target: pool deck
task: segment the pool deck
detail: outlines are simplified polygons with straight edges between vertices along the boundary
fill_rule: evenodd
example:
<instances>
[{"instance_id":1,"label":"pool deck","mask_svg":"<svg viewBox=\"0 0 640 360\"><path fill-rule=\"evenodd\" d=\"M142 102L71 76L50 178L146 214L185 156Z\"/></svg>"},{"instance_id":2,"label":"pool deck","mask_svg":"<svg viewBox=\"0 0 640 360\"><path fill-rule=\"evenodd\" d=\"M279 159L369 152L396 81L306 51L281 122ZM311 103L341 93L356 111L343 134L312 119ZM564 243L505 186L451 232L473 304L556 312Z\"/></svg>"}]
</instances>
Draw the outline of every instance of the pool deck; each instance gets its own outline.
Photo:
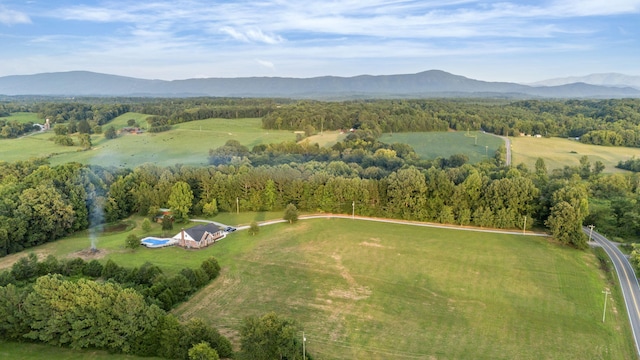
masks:
<instances>
[{"instance_id":1,"label":"pool deck","mask_svg":"<svg viewBox=\"0 0 640 360\"><path fill-rule=\"evenodd\" d=\"M172 246L178 243L178 241L174 239L170 238L161 238L163 239L152 237L147 237L141 240L140 241L141 245L145 246L148 248L160 248L165 247ZM166 242L160 244L156 244L149 242L145 242L145 240L166 240Z\"/></svg>"}]
</instances>

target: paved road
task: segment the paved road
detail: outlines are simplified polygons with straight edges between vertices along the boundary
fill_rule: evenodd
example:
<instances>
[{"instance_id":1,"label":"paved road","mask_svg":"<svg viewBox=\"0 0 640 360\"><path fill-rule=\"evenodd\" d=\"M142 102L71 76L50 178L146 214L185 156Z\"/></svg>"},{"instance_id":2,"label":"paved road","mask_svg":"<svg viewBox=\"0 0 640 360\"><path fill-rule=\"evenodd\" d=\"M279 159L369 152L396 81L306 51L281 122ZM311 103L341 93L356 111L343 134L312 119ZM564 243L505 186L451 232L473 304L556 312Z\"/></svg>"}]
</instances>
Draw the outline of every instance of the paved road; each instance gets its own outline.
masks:
<instances>
[{"instance_id":1,"label":"paved road","mask_svg":"<svg viewBox=\"0 0 640 360\"><path fill-rule=\"evenodd\" d=\"M625 302L635 342L637 354L640 356L640 291L640 287L634 271L631 265L623 253L613 243L603 236L593 230L591 238L606 251L613 263L618 276ZM586 227L582 227L584 232L589 235L590 229Z\"/></svg>"},{"instance_id":2,"label":"paved road","mask_svg":"<svg viewBox=\"0 0 640 360\"><path fill-rule=\"evenodd\" d=\"M505 139L506 155L506 165L509 166L511 165L511 157L512 159L511 152L511 142L509 138L507 137L503 137L504 141Z\"/></svg>"},{"instance_id":3,"label":"paved road","mask_svg":"<svg viewBox=\"0 0 640 360\"><path fill-rule=\"evenodd\" d=\"M500 138L504 140L505 141L506 155L505 164L506 166L510 166L512 161L511 160L512 156L511 155L511 140L506 136L497 135L492 133L485 133L487 134L495 136Z\"/></svg>"}]
</instances>

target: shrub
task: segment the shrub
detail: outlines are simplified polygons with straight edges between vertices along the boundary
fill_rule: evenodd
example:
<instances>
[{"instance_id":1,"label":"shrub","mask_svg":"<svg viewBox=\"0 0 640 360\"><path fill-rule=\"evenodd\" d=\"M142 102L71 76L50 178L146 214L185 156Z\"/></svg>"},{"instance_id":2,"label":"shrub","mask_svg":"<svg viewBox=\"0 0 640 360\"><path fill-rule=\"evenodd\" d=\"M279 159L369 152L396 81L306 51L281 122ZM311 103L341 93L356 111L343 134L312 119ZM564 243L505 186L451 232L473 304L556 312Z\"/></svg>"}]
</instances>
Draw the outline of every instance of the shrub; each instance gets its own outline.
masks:
<instances>
[{"instance_id":1,"label":"shrub","mask_svg":"<svg viewBox=\"0 0 640 360\"><path fill-rule=\"evenodd\" d=\"M145 232L149 232L151 229L151 223L149 219L147 218L145 218L142 222L141 226L143 231Z\"/></svg>"},{"instance_id":2,"label":"shrub","mask_svg":"<svg viewBox=\"0 0 640 360\"><path fill-rule=\"evenodd\" d=\"M136 250L140 244L140 242L138 238L135 234L129 234L125 240L125 247L128 248Z\"/></svg>"},{"instance_id":3,"label":"shrub","mask_svg":"<svg viewBox=\"0 0 640 360\"><path fill-rule=\"evenodd\" d=\"M95 278L97 278L101 276L103 268L103 265L98 261L94 259L93 259L86 264L83 271L84 275Z\"/></svg>"}]
</instances>

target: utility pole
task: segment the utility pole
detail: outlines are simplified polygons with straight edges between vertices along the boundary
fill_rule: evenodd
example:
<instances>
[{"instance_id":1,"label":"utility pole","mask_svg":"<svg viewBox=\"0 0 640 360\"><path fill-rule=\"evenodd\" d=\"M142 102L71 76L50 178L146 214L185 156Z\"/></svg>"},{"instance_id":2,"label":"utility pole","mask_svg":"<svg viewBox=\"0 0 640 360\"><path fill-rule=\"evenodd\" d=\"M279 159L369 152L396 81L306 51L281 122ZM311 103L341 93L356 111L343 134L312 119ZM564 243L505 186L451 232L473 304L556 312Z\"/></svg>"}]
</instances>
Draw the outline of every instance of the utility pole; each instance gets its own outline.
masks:
<instances>
[{"instance_id":1,"label":"utility pole","mask_svg":"<svg viewBox=\"0 0 640 360\"><path fill-rule=\"evenodd\" d=\"M525 215L524 219L523 234L525 234L526 230L527 216Z\"/></svg>"},{"instance_id":2,"label":"utility pole","mask_svg":"<svg viewBox=\"0 0 640 360\"><path fill-rule=\"evenodd\" d=\"M355 217L355 201L353 201L352 204L352 219L356 218Z\"/></svg>"},{"instance_id":3,"label":"utility pole","mask_svg":"<svg viewBox=\"0 0 640 360\"><path fill-rule=\"evenodd\" d=\"M603 313L603 320L602 318L603 323L605 322L606 310L607 297L610 293L608 289L604 291L601 292L605 294L605 299Z\"/></svg>"},{"instance_id":4,"label":"utility pole","mask_svg":"<svg viewBox=\"0 0 640 360\"><path fill-rule=\"evenodd\" d=\"M589 242L593 241L592 240L592 233L595 226L591 224L592 225L587 226L590 228L589 238Z\"/></svg>"},{"instance_id":5,"label":"utility pole","mask_svg":"<svg viewBox=\"0 0 640 360\"><path fill-rule=\"evenodd\" d=\"M239 198L238 196L236 200L237 208L237 214L239 214Z\"/></svg>"},{"instance_id":6,"label":"utility pole","mask_svg":"<svg viewBox=\"0 0 640 360\"><path fill-rule=\"evenodd\" d=\"M485 146L485 153L487 160L488 158L488 146Z\"/></svg>"},{"instance_id":7,"label":"utility pole","mask_svg":"<svg viewBox=\"0 0 640 360\"><path fill-rule=\"evenodd\" d=\"M305 348L306 338L304 334L304 332L302 332L303 348L303 360L306 360L306 350Z\"/></svg>"}]
</instances>

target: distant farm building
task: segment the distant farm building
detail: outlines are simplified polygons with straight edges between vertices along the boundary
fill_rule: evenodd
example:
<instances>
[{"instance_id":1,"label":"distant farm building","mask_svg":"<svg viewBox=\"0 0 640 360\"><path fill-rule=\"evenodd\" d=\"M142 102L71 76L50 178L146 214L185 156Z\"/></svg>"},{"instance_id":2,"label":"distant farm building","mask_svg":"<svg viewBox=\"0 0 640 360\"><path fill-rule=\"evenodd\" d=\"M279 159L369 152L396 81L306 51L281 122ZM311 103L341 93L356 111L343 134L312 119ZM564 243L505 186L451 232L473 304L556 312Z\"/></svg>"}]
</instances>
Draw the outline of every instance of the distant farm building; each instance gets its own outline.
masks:
<instances>
[{"instance_id":1,"label":"distant farm building","mask_svg":"<svg viewBox=\"0 0 640 360\"><path fill-rule=\"evenodd\" d=\"M155 222L158 223L162 223L164 217L173 217L171 209L167 208L159 208L158 211L157 215L154 218Z\"/></svg>"},{"instance_id":2,"label":"distant farm building","mask_svg":"<svg viewBox=\"0 0 640 360\"><path fill-rule=\"evenodd\" d=\"M174 236L173 239L177 241L177 245L186 248L191 248L198 249L206 247L225 237L225 231L221 228L214 224L208 223L210 224L200 225L187 229L182 229L181 232Z\"/></svg>"}]
</instances>

